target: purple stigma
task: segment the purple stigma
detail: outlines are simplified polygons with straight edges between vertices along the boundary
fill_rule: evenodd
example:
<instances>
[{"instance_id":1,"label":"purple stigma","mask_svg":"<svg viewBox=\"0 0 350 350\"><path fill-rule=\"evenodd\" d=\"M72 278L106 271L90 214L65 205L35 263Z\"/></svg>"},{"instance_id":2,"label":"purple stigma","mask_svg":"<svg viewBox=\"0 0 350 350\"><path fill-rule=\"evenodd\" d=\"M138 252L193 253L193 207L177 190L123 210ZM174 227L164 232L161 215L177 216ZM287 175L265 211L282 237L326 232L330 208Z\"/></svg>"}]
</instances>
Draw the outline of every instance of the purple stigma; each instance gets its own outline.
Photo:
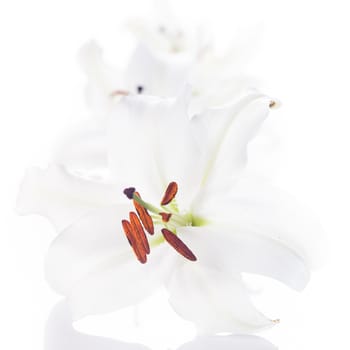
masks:
<instances>
[{"instance_id":1,"label":"purple stigma","mask_svg":"<svg viewBox=\"0 0 350 350\"><path fill-rule=\"evenodd\" d=\"M129 187L131 188L126 188L123 192L129 199L133 199L134 192L137 190L133 187Z\"/></svg>"}]
</instances>

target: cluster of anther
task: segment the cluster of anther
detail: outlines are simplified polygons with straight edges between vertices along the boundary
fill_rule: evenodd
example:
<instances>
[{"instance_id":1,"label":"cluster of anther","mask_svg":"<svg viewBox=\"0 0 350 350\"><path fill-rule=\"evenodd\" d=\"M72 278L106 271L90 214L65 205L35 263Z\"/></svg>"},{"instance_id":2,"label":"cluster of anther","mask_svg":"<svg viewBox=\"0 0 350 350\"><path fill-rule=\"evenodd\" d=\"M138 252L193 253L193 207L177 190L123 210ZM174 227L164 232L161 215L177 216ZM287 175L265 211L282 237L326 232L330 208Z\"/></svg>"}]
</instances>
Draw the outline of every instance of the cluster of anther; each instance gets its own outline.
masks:
<instances>
[{"instance_id":1,"label":"cluster of anther","mask_svg":"<svg viewBox=\"0 0 350 350\"><path fill-rule=\"evenodd\" d=\"M173 201L177 193L178 187L175 182L171 182L168 186L161 202L161 209L151 205L143 201L140 195L135 188L128 188L124 190L124 194L133 202L136 212L133 211L129 213L129 220L122 220L122 226L129 243L133 250L138 260L143 264L147 262L147 257L150 253L150 245L147 237L146 232L150 235L154 235L155 231L154 226L154 219L158 219L166 226L160 230L166 242L176 250L180 254L191 261L196 261L197 259L193 253L177 235L169 229L168 224L174 214L167 206ZM150 210L152 212L153 218L149 213Z\"/></svg>"}]
</instances>

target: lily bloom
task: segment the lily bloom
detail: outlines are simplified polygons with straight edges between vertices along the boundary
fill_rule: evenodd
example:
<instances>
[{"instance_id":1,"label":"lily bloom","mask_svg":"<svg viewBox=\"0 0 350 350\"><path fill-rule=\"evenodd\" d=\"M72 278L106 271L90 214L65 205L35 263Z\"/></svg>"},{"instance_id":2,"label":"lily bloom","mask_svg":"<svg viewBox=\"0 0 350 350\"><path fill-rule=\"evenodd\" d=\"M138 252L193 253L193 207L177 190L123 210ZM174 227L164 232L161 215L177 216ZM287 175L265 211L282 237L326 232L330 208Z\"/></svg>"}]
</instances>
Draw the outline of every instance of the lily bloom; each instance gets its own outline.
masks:
<instances>
[{"instance_id":1,"label":"lily bloom","mask_svg":"<svg viewBox=\"0 0 350 350\"><path fill-rule=\"evenodd\" d=\"M141 301L162 286L168 289L170 303L176 312L184 318L195 323L202 332L250 332L274 325L277 321L265 316L254 306L241 273L250 273L271 277L296 290L302 290L309 281L310 270L315 262L314 248L318 245L321 229L289 196L263 182L254 179L246 174L247 145L268 115L272 101L262 94L251 94L226 107L209 110L192 118L188 116L190 98L186 92L174 100L143 96L125 96L110 117L108 129L108 157L113 181L107 183L73 175L60 166L52 166L47 170L33 169L25 176L18 202L18 210L23 214L34 213L49 217L60 233L49 249L46 264L46 277L56 291L67 297L75 320L88 315L109 312Z\"/></svg>"},{"instance_id":2,"label":"lily bloom","mask_svg":"<svg viewBox=\"0 0 350 350\"><path fill-rule=\"evenodd\" d=\"M168 19L165 24L156 25L142 21L132 21L129 26L137 40L137 46L131 54L128 62L114 62L110 63L105 59L102 47L94 40L83 46L79 53L79 62L87 78L86 95L87 104L92 113L92 119L84 120L71 130L57 146L55 153L55 162L65 165L74 170L94 170L107 167L107 141L106 137L108 116L123 96L130 94L139 94L164 97L174 97L180 94L186 84L190 84L192 88L189 109L189 117L212 107L222 106L247 93L251 88L259 85L255 79L243 73L245 69L243 63L247 61L247 46L237 40L232 44L232 48L221 53L216 52L211 41L204 39L204 35L198 30L185 28L174 19Z\"/></svg>"},{"instance_id":3,"label":"lily bloom","mask_svg":"<svg viewBox=\"0 0 350 350\"><path fill-rule=\"evenodd\" d=\"M248 59L248 42L253 40L247 37L236 38L228 49L221 52L216 51L213 43L200 28L186 28L174 20L170 20L165 24L156 24L140 20L135 20L129 22L129 28L135 35L137 43L136 48L132 51L128 62L109 62L105 60L102 47L95 41L90 41L82 47L78 55L80 64L87 78L87 101L96 117L100 117L106 114L123 95L136 93L164 97L176 97L187 83L193 87L190 108L190 113L194 114L210 107L218 106L231 102L233 98L245 93L249 89L258 85L257 80L244 74L244 64Z\"/></svg>"}]
</instances>

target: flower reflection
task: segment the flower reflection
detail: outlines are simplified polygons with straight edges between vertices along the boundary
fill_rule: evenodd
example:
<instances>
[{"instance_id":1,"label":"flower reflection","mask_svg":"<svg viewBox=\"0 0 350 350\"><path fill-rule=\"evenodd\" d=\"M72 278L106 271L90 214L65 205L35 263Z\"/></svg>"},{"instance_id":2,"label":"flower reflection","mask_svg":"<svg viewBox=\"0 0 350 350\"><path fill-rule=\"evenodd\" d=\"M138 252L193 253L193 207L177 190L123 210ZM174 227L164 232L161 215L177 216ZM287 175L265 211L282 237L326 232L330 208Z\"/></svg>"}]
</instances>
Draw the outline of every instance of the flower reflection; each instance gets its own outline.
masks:
<instances>
[{"instance_id":1,"label":"flower reflection","mask_svg":"<svg viewBox=\"0 0 350 350\"><path fill-rule=\"evenodd\" d=\"M73 328L71 315L68 306L66 302L61 302L55 306L50 315L46 325L45 336L45 345L44 350L122 350L150 350L149 348L143 345L123 342L118 340L84 334L77 331Z\"/></svg>"},{"instance_id":2,"label":"flower reflection","mask_svg":"<svg viewBox=\"0 0 350 350\"><path fill-rule=\"evenodd\" d=\"M142 344L122 342L118 340L84 334L77 331L73 328L69 308L65 302L60 302L52 311L46 326L45 337L45 345L44 350L101 350L150 350L152 349ZM236 335L234 336L202 336L196 338L192 341L184 344L176 350L204 350L208 349L233 350L277 350L276 347L264 339L256 336L244 335L240 336Z\"/></svg>"}]
</instances>

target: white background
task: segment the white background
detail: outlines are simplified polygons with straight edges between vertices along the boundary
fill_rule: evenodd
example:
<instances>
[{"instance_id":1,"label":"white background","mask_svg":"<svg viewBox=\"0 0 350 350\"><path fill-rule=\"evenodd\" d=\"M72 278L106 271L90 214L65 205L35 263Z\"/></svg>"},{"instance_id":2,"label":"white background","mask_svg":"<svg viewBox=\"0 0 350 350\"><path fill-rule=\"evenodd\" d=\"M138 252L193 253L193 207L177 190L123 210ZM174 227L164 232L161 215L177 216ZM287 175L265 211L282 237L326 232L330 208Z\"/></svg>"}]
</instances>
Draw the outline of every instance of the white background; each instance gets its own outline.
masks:
<instances>
[{"instance_id":1,"label":"white background","mask_svg":"<svg viewBox=\"0 0 350 350\"><path fill-rule=\"evenodd\" d=\"M325 267L314 274L311 283L301 295L277 288L265 301L269 311L282 319L280 325L262 335L281 349L349 349L349 301L350 237L349 224L350 172L349 167L350 133L350 58L349 39L350 27L348 2L339 0L326 1L298 0L236 0L177 0L175 8L186 22L209 21L214 34L223 42L228 41L237 26L257 26L262 33L261 44L250 71L262 78L265 91L279 98L284 105L273 117L284 141L281 150L283 160L278 171L273 174L275 182L295 195L318 215L329 237L330 253ZM52 144L65 127L87 115L82 92L85 79L76 64L76 51L89 38L99 39L116 59L124 60L134 43L132 37L121 29L127 18L151 14L153 1L119 0L1 0L0 5L0 161L1 166L0 213L0 277L0 349L42 349L45 323L51 309L59 299L47 286L43 274L44 255L55 233L45 220L37 217L17 217L13 210L20 181L26 167L33 165L44 165L49 161ZM164 324L157 331L161 334L168 327ZM120 335L114 326L115 338Z\"/></svg>"}]
</instances>

